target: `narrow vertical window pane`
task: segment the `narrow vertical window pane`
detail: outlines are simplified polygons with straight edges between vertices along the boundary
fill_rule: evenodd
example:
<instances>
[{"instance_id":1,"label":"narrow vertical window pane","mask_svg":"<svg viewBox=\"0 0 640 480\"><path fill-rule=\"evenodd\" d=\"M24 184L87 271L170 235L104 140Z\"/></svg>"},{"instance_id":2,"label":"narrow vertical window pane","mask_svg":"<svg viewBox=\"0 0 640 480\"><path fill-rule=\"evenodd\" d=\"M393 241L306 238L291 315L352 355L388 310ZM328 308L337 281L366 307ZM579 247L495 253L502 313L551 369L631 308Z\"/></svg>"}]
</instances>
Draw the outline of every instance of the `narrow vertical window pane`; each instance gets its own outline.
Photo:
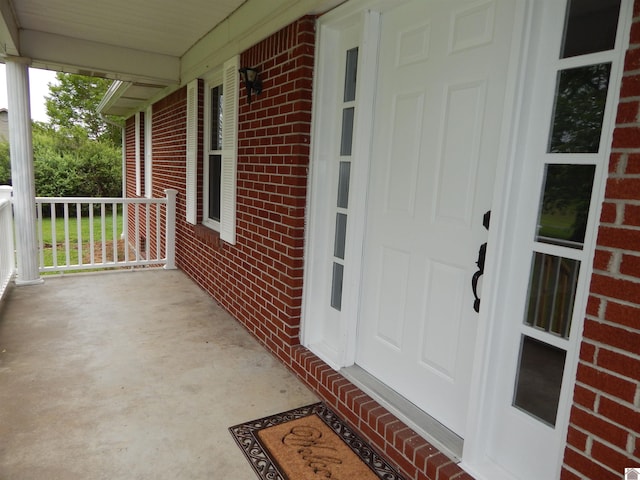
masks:
<instances>
[{"instance_id":1,"label":"narrow vertical window pane","mask_svg":"<svg viewBox=\"0 0 640 480\"><path fill-rule=\"evenodd\" d=\"M523 335L520 354L514 399L514 405L551 426L555 426L565 361L566 353L565 351Z\"/></svg>"},{"instance_id":2,"label":"narrow vertical window pane","mask_svg":"<svg viewBox=\"0 0 640 480\"><path fill-rule=\"evenodd\" d=\"M342 126L341 142L340 153L341 156L350 156L352 151L353 124L354 120L354 107L343 109Z\"/></svg>"},{"instance_id":3,"label":"narrow vertical window pane","mask_svg":"<svg viewBox=\"0 0 640 480\"><path fill-rule=\"evenodd\" d=\"M339 167L338 192L337 206L340 208L348 208L349 187L350 177L350 162L341 161Z\"/></svg>"},{"instance_id":4,"label":"narrow vertical window pane","mask_svg":"<svg viewBox=\"0 0 640 480\"><path fill-rule=\"evenodd\" d=\"M614 49L621 0L570 0L568 6L561 58L564 58Z\"/></svg>"},{"instance_id":5,"label":"narrow vertical window pane","mask_svg":"<svg viewBox=\"0 0 640 480\"><path fill-rule=\"evenodd\" d=\"M610 63L593 65L563 70L558 73L554 110L548 150L549 153L598 153L611 67Z\"/></svg>"},{"instance_id":6,"label":"narrow vertical window pane","mask_svg":"<svg viewBox=\"0 0 640 480\"><path fill-rule=\"evenodd\" d=\"M346 229L347 223L347 215L341 213L337 213L336 216L335 239L334 240L334 256L341 259L344 259L345 253Z\"/></svg>"},{"instance_id":7,"label":"narrow vertical window pane","mask_svg":"<svg viewBox=\"0 0 640 480\"><path fill-rule=\"evenodd\" d=\"M342 296L343 280L343 265L334 262L333 265L332 283L331 292L331 306L340 312L341 309Z\"/></svg>"},{"instance_id":8,"label":"narrow vertical window pane","mask_svg":"<svg viewBox=\"0 0 640 480\"><path fill-rule=\"evenodd\" d=\"M546 166L545 177L542 198L538 216L536 241L574 248L582 248L585 236L596 165L555 164Z\"/></svg>"},{"instance_id":9,"label":"narrow vertical window pane","mask_svg":"<svg viewBox=\"0 0 640 480\"><path fill-rule=\"evenodd\" d=\"M222 126L223 104L223 88L221 85L211 89L211 96L210 100L211 104L210 119L210 150L221 150L222 146Z\"/></svg>"},{"instance_id":10,"label":"narrow vertical window pane","mask_svg":"<svg viewBox=\"0 0 640 480\"><path fill-rule=\"evenodd\" d=\"M533 257L528 296L528 303L524 323L530 326L556 335L565 338L569 337L580 264L578 260L569 259L539 252L535 252Z\"/></svg>"},{"instance_id":11,"label":"narrow vertical window pane","mask_svg":"<svg viewBox=\"0 0 640 480\"><path fill-rule=\"evenodd\" d=\"M357 70L358 48L356 47L346 51L345 85L344 88L344 101L346 102L355 100L356 90Z\"/></svg>"},{"instance_id":12,"label":"narrow vertical window pane","mask_svg":"<svg viewBox=\"0 0 640 480\"><path fill-rule=\"evenodd\" d=\"M221 206L220 195L221 167L221 155L210 155L209 158L209 200L208 198L209 203L208 214L209 218L216 221L220 221L220 210Z\"/></svg>"}]
</instances>

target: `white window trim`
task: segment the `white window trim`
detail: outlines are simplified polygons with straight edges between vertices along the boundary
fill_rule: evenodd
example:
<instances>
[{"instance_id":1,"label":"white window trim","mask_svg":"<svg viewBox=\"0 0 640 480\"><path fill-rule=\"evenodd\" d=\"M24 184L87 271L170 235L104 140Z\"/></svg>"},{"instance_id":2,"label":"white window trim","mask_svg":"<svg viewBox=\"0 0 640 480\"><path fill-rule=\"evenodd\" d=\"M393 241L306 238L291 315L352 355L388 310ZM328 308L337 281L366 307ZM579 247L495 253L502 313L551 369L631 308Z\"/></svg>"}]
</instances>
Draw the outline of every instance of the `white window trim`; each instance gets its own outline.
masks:
<instances>
[{"instance_id":1,"label":"white window trim","mask_svg":"<svg viewBox=\"0 0 640 480\"><path fill-rule=\"evenodd\" d=\"M144 139L145 143L144 160L144 175L145 179L144 184L144 193L146 198L152 198L152 106L149 106L146 111L144 117Z\"/></svg>"},{"instance_id":2,"label":"white window trim","mask_svg":"<svg viewBox=\"0 0 640 480\"><path fill-rule=\"evenodd\" d=\"M202 197L203 213L202 224L215 231L220 232L221 226L221 222L213 220L209 216L209 171L210 163L209 159L210 155L215 154L222 155L223 150L211 150L211 126L212 122L211 115L211 89L217 86L222 86L224 95L224 89L222 71L218 70L205 79L205 90L204 103L205 107L204 124L204 141L203 164L203 188Z\"/></svg>"},{"instance_id":3,"label":"white window trim","mask_svg":"<svg viewBox=\"0 0 640 480\"><path fill-rule=\"evenodd\" d=\"M224 96L223 115L221 185L221 217L218 229L211 223L203 219L203 224L219 232L221 240L234 245L236 241L236 185L237 151L239 81L238 67L239 63L239 56L235 56L224 63L222 70L218 70L223 88ZM195 225L197 221L197 136L198 126L197 79L187 86L187 138L186 173L187 221ZM208 207L208 189L206 185L208 174L206 169L203 180L203 211ZM204 134L204 155L208 157L209 152L208 143L210 138ZM208 158L203 157L203 161L206 168ZM208 125L208 120L205 120L205 133ZM214 73L208 83L213 83ZM205 117L211 114L207 112Z\"/></svg>"}]
</instances>

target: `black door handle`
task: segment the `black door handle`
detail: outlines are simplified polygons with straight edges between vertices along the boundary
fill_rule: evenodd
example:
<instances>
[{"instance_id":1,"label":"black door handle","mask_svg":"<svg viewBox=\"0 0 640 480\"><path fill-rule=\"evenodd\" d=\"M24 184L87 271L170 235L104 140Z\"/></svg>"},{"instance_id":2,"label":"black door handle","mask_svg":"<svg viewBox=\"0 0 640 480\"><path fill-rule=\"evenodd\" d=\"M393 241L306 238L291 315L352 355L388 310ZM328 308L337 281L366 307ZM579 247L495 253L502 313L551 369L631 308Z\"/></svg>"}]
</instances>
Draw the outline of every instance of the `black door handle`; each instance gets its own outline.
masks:
<instances>
[{"instance_id":1,"label":"black door handle","mask_svg":"<svg viewBox=\"0 0 640 480\"><path fill-rule=\"evenodd\" d=\"M485 242L480 246L478 254L478 258L476 262L478 269L473 275L472 280L472 290L474 297L474 301L473 308L475 312L479 312L480 306L480 299L477 292L477 285L480 278L483 274L484 270L486 255L487 243ZM483 217L483 226L488 230L489 228L491 211L487 211Z\"/></svg>"}]
</instances>

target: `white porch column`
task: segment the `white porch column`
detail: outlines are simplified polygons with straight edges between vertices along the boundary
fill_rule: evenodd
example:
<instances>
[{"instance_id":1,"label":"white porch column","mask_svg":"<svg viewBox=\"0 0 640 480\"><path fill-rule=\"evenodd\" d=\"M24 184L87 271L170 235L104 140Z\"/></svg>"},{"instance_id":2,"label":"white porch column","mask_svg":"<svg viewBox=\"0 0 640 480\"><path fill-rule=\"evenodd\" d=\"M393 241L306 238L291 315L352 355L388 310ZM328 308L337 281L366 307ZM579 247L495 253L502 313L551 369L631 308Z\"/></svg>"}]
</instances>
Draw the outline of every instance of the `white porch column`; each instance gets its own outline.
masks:
<instances>
[{"instance_id":1,"label":"white porch column","mask_svg":"<svg viewBox=\"0 0 640 480\"><path fill-rule=\"evenodd\" d=\"M17 276L15 281L17 285L28 285L42 282L39 275L36 229L35 187L29 86L28 59L9 56L5 58L8 97L9 133L13 193L17 262Z\"/></svg>"}]
</instances>

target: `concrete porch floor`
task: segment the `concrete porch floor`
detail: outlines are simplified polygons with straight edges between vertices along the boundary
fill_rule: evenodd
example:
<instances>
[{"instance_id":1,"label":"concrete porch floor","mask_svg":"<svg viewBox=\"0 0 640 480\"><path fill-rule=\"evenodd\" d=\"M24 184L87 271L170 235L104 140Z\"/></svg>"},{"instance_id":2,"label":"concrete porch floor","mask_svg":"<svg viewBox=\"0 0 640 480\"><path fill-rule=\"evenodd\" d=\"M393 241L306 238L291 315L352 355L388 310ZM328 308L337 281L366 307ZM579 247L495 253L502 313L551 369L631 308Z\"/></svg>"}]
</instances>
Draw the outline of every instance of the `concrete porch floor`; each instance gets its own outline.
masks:
<instances>
[{"instance_id":1,"label":"concrete porch floor","mask_svg":"<svg viewBox=\"0 0 640 480\"><path fill-rule=\"evenodd\" d=\"M220 479L253 480L257 478L227 429L233 425L314 402L318 399L204 292L180 271L142 270L47 277L43 285L11 288L0 308L0 480L183 479Z\"/></svg>"}]
</instances>

